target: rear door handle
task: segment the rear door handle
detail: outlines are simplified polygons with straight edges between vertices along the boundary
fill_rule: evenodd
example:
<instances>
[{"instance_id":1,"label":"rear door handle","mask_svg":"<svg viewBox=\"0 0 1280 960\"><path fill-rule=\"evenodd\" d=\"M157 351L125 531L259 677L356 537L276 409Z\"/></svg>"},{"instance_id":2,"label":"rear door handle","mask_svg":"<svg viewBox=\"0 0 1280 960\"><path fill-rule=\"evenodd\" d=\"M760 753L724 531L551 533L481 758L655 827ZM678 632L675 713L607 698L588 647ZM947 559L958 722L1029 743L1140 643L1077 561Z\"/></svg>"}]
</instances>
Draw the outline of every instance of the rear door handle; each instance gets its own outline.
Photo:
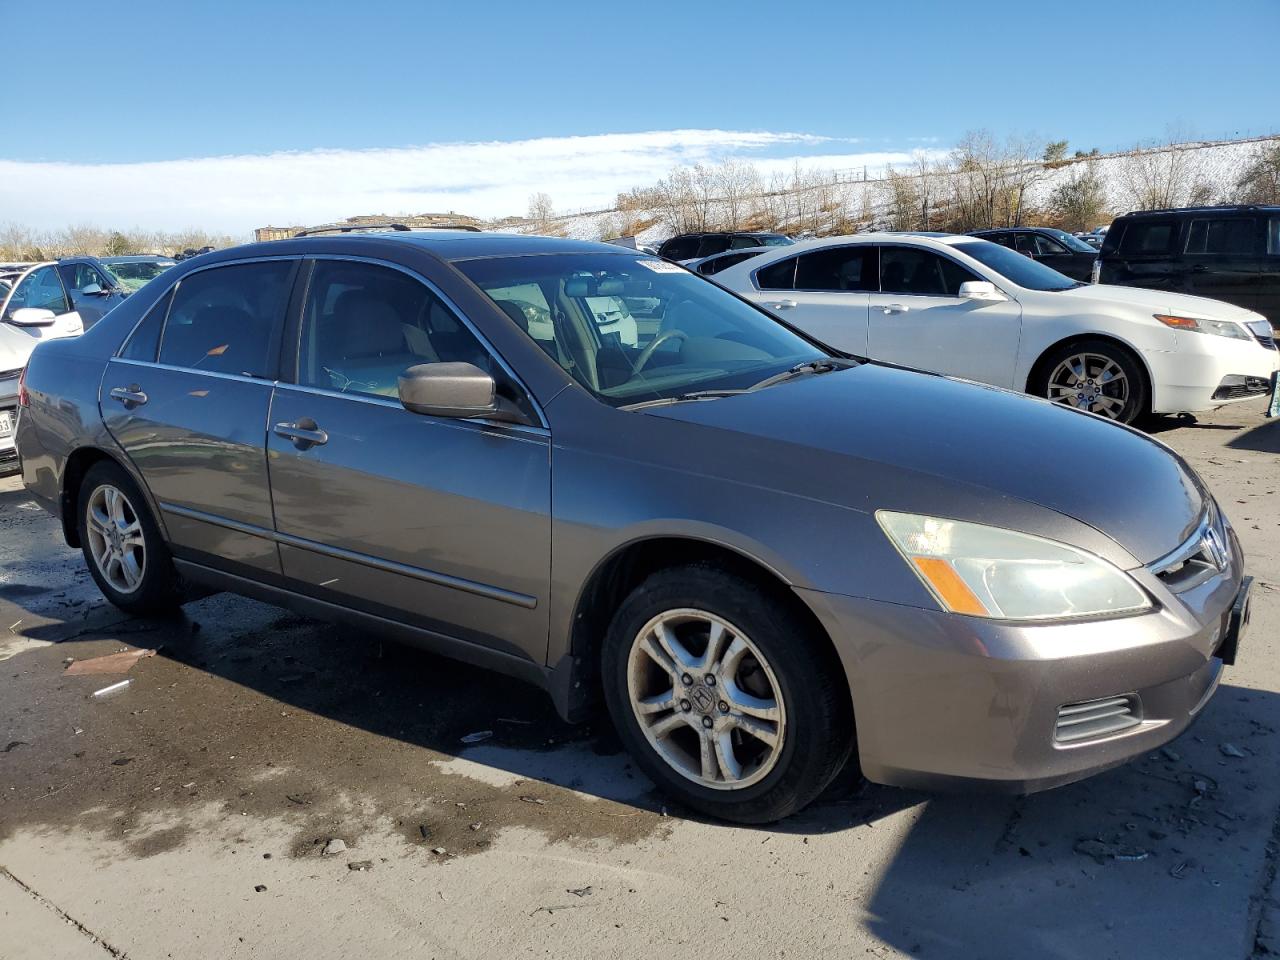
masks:
<instances>
[{"instance_id":1,"label":"rear door handle","mask_svg":"<svg viewBox=\"0 0 1280 960\"><path fill-rule=\"evenodd\" d=\"M906 305L895 303L887 304L883 309L884 314L892 314L909 312L910 307Z\"/></svg>"},{"instance_id":2,"label":"rear door handle","mask_svg":"<svg viewBox=\"0 0 1280 960\"><path fill-rule=\"evenodd\" d=\"M790 309L798 306L797 301L789 299L769 303L768 305L771 309L780 310Z\"/></svg>"},{"instance_id":3,"label":"rear door handle","mask_svg":"<svg viewBox=\"0 0 1280 960\"><path fill-rule=\"evenodd\" d=\"M139 385L135 384L126 387L119 387L113 388L108 392L111 398L120 402L129 409L146 404L148 400L147 394L141 391Z\"/></svg>"},{"instance_id":4,"label":"rear door handle","mask_svg":"<svg viewBox=\"0 0 1280 960\"><path fill-rule=\"evenodd\" d=\"M309 418L304 418L296 423L277 423L273 429L276 434L293 442L298 449L305 450L313 446L324 445L328 440L328 434Z\"/></svg>"}]
</instances>

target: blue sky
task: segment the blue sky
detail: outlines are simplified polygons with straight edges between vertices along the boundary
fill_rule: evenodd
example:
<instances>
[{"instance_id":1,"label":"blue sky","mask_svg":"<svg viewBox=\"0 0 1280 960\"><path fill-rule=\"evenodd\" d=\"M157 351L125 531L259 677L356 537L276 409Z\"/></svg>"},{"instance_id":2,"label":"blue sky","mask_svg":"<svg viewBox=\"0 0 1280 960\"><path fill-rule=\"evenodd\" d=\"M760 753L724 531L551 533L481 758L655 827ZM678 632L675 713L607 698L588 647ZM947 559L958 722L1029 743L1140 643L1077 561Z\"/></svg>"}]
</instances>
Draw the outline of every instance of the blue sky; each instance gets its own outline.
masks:
<instances>
[{"instance_id":1,"label":"blue sky","mask_svg":"<svg viewBox=\"0 0 1280 960\"><path fill-rule=\"evenodd\" d=\"M1074 147L1118 148L1176 130L1213 138L1280 129L1280 88L1274 64L1280 2L1092 2L824 2L739 0L735 3L597 2L400 2L396 0L123 4L3 0L9 79L26 78L7 100L0 203L26 171L44 185L52 174L83 179L103 165L153 178L189 168L145 166L164 161L316 151L384 151L417 146L538 140L569 156L578 142L595 169L644 177L651 169L614 153L608 135L700 131L791 135L743 145L739 136L662 146L655 163L717 156L878 158L933 144L945 148L971 128L1069 139ZM437 154L410 156L424 200L469 196L461 171L435 182L428 169ZM595 194L562 189L564 208L597 201ZM45 37L39 53L22 50L22 37ZM482 158L445 154L458 167Z\"/></svg>"}]
</instances>

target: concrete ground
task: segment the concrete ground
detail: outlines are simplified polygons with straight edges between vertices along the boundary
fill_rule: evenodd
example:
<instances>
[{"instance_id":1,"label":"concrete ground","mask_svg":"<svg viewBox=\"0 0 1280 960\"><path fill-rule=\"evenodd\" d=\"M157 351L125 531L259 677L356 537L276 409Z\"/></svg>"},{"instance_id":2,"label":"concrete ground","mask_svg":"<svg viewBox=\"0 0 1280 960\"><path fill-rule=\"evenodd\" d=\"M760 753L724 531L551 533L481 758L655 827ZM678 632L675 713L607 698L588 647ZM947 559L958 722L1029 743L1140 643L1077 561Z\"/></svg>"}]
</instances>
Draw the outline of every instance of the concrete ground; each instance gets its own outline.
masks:
<instances>
[{"instance_id":1,"label":"concrete ground","mask_svg":"<svg viewBox=\"0 0 1280 960\"><path fill-rule=\"evenodd\" d=\"M1151 428L1202 472L1238 529L1257 580L1253 625L1239 659L1199 723L1167 749L1088 781L1030 798L933 797L861 784L849 775L812 808L780 824L755 830L702 821L670 806L631 765L606 725L576 728L560 723L542 694L504 679L233 596L217 596L189 605L183 620L135 621L104 605L82 564L13 478L0 486L0 958L347 958L612 957L1241 958L1280 954L1280 884L1274 883L1280 837L1280 426L1253 404ZM64 675L64 664L128 648L157 648L128 672L129 687L105 700L89 696L119 677Z\"/></svg>"}]
</instances>

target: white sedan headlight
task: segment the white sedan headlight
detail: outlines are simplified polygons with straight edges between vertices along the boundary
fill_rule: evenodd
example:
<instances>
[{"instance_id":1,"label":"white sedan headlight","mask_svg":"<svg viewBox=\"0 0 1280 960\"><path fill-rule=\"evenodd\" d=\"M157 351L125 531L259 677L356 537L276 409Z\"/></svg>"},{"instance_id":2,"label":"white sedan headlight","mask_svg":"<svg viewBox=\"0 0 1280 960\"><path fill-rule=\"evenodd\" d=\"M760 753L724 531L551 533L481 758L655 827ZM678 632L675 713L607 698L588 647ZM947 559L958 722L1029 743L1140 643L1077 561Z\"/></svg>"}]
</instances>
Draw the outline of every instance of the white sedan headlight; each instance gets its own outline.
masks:
<instances>
[{"instance_id":1,"label":"white sedan headlight","mask_svg":"<svg viewBox=\"0 0 1280 960\"><path fill-rule=\"evenodd\" d=\"M878 522L912 569L947 612L998 619L1040 620L1131 613L1151 608L1151 600L1132 578L1102 558L1059 542L986 525L881 510L876 513Z\"/></svg>"},{"instance_id":2,"label":"white sedan headlight","mask_svg":"<svg viewBox=\"0 0 1280 960\"><path fill-rule=\"evenodd\" d=\"M1222 336L1234 339L1253 340L1252 335L1236 322L1170 315L1154 314L1155 318L1165 325L1176 329Z\"/></svg>"}]
</instances>

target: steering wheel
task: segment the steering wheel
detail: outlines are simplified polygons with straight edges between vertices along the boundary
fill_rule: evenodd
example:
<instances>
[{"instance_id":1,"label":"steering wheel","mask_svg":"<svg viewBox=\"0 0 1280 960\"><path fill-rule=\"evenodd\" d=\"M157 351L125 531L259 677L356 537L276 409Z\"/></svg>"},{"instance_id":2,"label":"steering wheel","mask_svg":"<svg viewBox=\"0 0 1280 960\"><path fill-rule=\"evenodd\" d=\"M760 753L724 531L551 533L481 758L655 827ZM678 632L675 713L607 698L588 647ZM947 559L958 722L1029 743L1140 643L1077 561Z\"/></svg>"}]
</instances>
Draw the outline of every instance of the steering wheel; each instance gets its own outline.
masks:
<instances>
[{"instance_id":1,"label":"steering wheel","mask_svg":"<svg viewBox=\"0 0 1280 960\"><path fill-rule=\"evenodd\" d=\"M633 373L637 374L641 372L650 360L658 347L670 340L674 339L687 340L687 334L680 330L674 329L669 329L659 333L643 350L638 357L633 368Z\"/></svg>"}]
</instances>

